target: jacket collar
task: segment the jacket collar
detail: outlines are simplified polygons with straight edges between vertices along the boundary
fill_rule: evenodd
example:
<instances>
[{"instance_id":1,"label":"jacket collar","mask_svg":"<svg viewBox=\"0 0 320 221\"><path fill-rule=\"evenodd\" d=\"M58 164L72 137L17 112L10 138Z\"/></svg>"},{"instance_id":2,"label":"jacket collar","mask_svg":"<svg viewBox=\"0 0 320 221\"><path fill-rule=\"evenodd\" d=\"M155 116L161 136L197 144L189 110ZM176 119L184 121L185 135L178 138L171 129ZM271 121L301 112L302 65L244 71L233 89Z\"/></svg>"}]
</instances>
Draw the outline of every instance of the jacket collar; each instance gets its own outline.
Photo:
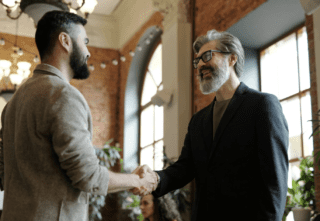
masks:
<instances>
[{"instance_id":1,"label":"jacket collar","mask_svg":"<svg viewBox=\"0 0 320 221\"><path fill-rule=\"evenodd\" d=\"M51 65L44 63L40 63L42 64L37 65L34 71L34 73L45 74L55 75L57 76L68 83L69 83L67 79L63 76L62 72L57 68Z\"/></svg>"}]
</instances>

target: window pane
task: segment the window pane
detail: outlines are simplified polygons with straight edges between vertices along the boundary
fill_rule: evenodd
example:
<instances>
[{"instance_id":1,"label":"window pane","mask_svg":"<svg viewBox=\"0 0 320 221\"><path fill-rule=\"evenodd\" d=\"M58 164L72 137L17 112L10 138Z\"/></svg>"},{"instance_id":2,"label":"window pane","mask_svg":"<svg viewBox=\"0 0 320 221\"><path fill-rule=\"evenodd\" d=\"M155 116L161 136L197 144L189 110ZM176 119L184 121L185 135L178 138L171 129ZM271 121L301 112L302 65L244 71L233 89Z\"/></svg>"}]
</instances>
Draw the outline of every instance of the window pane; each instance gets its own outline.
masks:
<instances>
[{"instance_id":1,"label":"window pane","mask_svg":"<svg viewBox=\"0 0 320 221\"><path fill-rule=\"evenodd\" d=\"M160 141L155 144L155 170L162 170L163 168L163 140Z\"/></svg>"},{"instance_id":2,"label":"window pane","mask_svg":"<svg viewBox=\"0 0 320 221\"><path fill-rule=\"evenodd\" d=\"M313 147L313 137L309 138L312 133L312 122L308 120L310 120L312 119L311 102L310 92L309 91L304 94L303 94L301 98L302 118L303 138L304 156L310 156L312 155Z\"/></svg>"},{"instance_id":3,"label":"window pane","mask_svg":"<svg viewBox=\"0 0 320 221\"><path fill-rule=\"evenodd\" d=\"M140 129L141 127L140 146L143 147L144 147L154 142L154 105L151 105L141 112L141 124Z\"/></svg>"},{"instance_id":4,"label":"window pane","mask_svg":"<svg viewBox=\"0 0 320 221\"><path fill-rule=\"evenodd\" d=\"M163 138L163 107L161 106L162 107L155 106L155 140L158 140Z\"/></svg>"},{"instance_id":5,"label":"window pane","mask_svg":"<svg viewBox=\"0 0 320 221\"><path fill-rule=\"evenodd\" d=\"M148 68L152 75L157 85L158 85L161 83L162 79L162 45L160 44L155 51L152 58L151 59L150 63Z\"/></svg>"},{"instance_id":6,"label":"window pane","mask_svg":"<svg viewBox=\"0 0 320 221\"><path fill-rule=\"evenodd\" d=\"M145 148L141 149L140 161L140 165L142 165L146 164L153 170L154 170L153 161L153 145L149 146Z\"/></svg>"},{"instance_id":7,"label":"window pane","mask_svg":"<svg viewBox=\"0 0 320 221\"><path fill-rule=\"evenodd\" d=\"M261 81L262 91L274 94L278 97L279 101L280 100L287 97L299 92L298 77L297 52L295 32L287 37L275 44L266 49L261 54Z\"/></svg>"},{"instance_id":8,"label":"window pane","mask_svg":"<svg viewBox=\"0 0 320 221\"><path fill-rule=\"evenodd\" d=\"M298 39L299 59L299 63L300 79L300 83L301 91L310 88L310 80L309 63L308 44L307 38L306 27L304 27L298 31Z\"/></svg>"},{"instance_id":9,"label":"window pane","mask_svg":"<svg viewBox=\"0 0 320 221\"><path fill-rule=\"evenodd\" d=\"M297 180L300 178L300 173L301 171L299 167L300 165L300 161L295 161L297 162L293 162L289 163L288 180L288 188L292 188L292 179Z\"/></svg>"},{"instance_id":10,"label":"window pane","mask_svg":"<svg viewBox=\"0 0 320 221\"><path fill-rule=\"evenodd\" d=\"M289 160L292 159L297 158L302 156L301 149L301 129L300 108L299 97L297 96L287 100L281 102L284 114L286 119L288 123L289 135Z\"/></svg>"},{"instance_id":11,"label":"window pane","mask_svg":"<svg viewBox=\"0 0 320 221\"><path fill-rule=\"evenodd\" d=\"M157 91L157 87L151 77L149 73L147 73L145 79L143 87L143 89L141 103L142 106L148 103L151 99L156 93Z\"/></svg>"}]
</instances>

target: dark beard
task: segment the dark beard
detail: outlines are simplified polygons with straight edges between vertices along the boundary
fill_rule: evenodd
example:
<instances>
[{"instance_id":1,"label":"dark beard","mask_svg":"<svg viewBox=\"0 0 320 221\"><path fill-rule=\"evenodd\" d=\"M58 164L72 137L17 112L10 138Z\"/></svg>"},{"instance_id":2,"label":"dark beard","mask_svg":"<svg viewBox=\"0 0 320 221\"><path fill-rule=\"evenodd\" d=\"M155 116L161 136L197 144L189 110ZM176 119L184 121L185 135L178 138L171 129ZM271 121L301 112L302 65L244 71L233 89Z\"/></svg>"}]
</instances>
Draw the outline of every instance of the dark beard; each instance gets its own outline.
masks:
<instances>
[{"instance_id":1,"label":"dark beard","mask_svg":"<svg viewBox=\"0 0 320 221\"><path fill-rule=\"evenodd\" d=\"M74 73L74 79L86 79L89 77L90 73L88 69L88 67L86 63L81 55L82 54L80 49L76 43L77 42L73 41L73 50L70 56L70 65Z\"/></svg>"}]
</instances>

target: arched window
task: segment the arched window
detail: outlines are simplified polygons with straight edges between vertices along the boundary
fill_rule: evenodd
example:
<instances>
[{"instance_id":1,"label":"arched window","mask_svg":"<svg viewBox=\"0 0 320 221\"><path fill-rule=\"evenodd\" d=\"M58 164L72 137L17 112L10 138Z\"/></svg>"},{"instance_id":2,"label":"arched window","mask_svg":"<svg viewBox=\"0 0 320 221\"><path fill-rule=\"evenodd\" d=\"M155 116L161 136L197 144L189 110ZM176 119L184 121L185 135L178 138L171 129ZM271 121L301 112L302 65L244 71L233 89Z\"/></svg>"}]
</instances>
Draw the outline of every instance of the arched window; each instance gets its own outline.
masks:
<instances>
[{"instance_id":1,"label":"arched window","mask_svg":"<svg viewBox=\"0 0 320 221\"><path fill-rule=\"evenodd\" d=\"M157 91L162 90L162 44L159 44L156 48L151 58L145 74L141 96L140 117L140 146L139 150L140 154L140 165L147 164L151 169L156 170L161 170L163 167L163 107L156 106L151 102L151 98L155 95Z\"/></svg>"}]
</instances>

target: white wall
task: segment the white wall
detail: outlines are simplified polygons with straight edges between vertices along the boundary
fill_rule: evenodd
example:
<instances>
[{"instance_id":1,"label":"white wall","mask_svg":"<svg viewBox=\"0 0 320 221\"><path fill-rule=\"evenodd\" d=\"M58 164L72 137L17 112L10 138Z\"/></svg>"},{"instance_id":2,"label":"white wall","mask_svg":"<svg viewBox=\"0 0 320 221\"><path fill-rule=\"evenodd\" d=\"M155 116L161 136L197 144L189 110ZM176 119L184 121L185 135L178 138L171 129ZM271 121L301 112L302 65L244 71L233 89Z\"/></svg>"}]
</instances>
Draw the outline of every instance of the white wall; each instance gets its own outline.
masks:
<instances>
[{"instance_id":1,"label":"white wall","mask_svg":"<svg viewBox=\"0 0 320 221\"><path fill-rule=\"evenodd\" d=\"M114 11L112 15L117 19L119 28L119 43L118 48L122 48L126 42L127 43L141 27L151 16L155 11L152 4L152 0L124 0L120 4L118 8Z\"/></svg>"}]
</instances>

